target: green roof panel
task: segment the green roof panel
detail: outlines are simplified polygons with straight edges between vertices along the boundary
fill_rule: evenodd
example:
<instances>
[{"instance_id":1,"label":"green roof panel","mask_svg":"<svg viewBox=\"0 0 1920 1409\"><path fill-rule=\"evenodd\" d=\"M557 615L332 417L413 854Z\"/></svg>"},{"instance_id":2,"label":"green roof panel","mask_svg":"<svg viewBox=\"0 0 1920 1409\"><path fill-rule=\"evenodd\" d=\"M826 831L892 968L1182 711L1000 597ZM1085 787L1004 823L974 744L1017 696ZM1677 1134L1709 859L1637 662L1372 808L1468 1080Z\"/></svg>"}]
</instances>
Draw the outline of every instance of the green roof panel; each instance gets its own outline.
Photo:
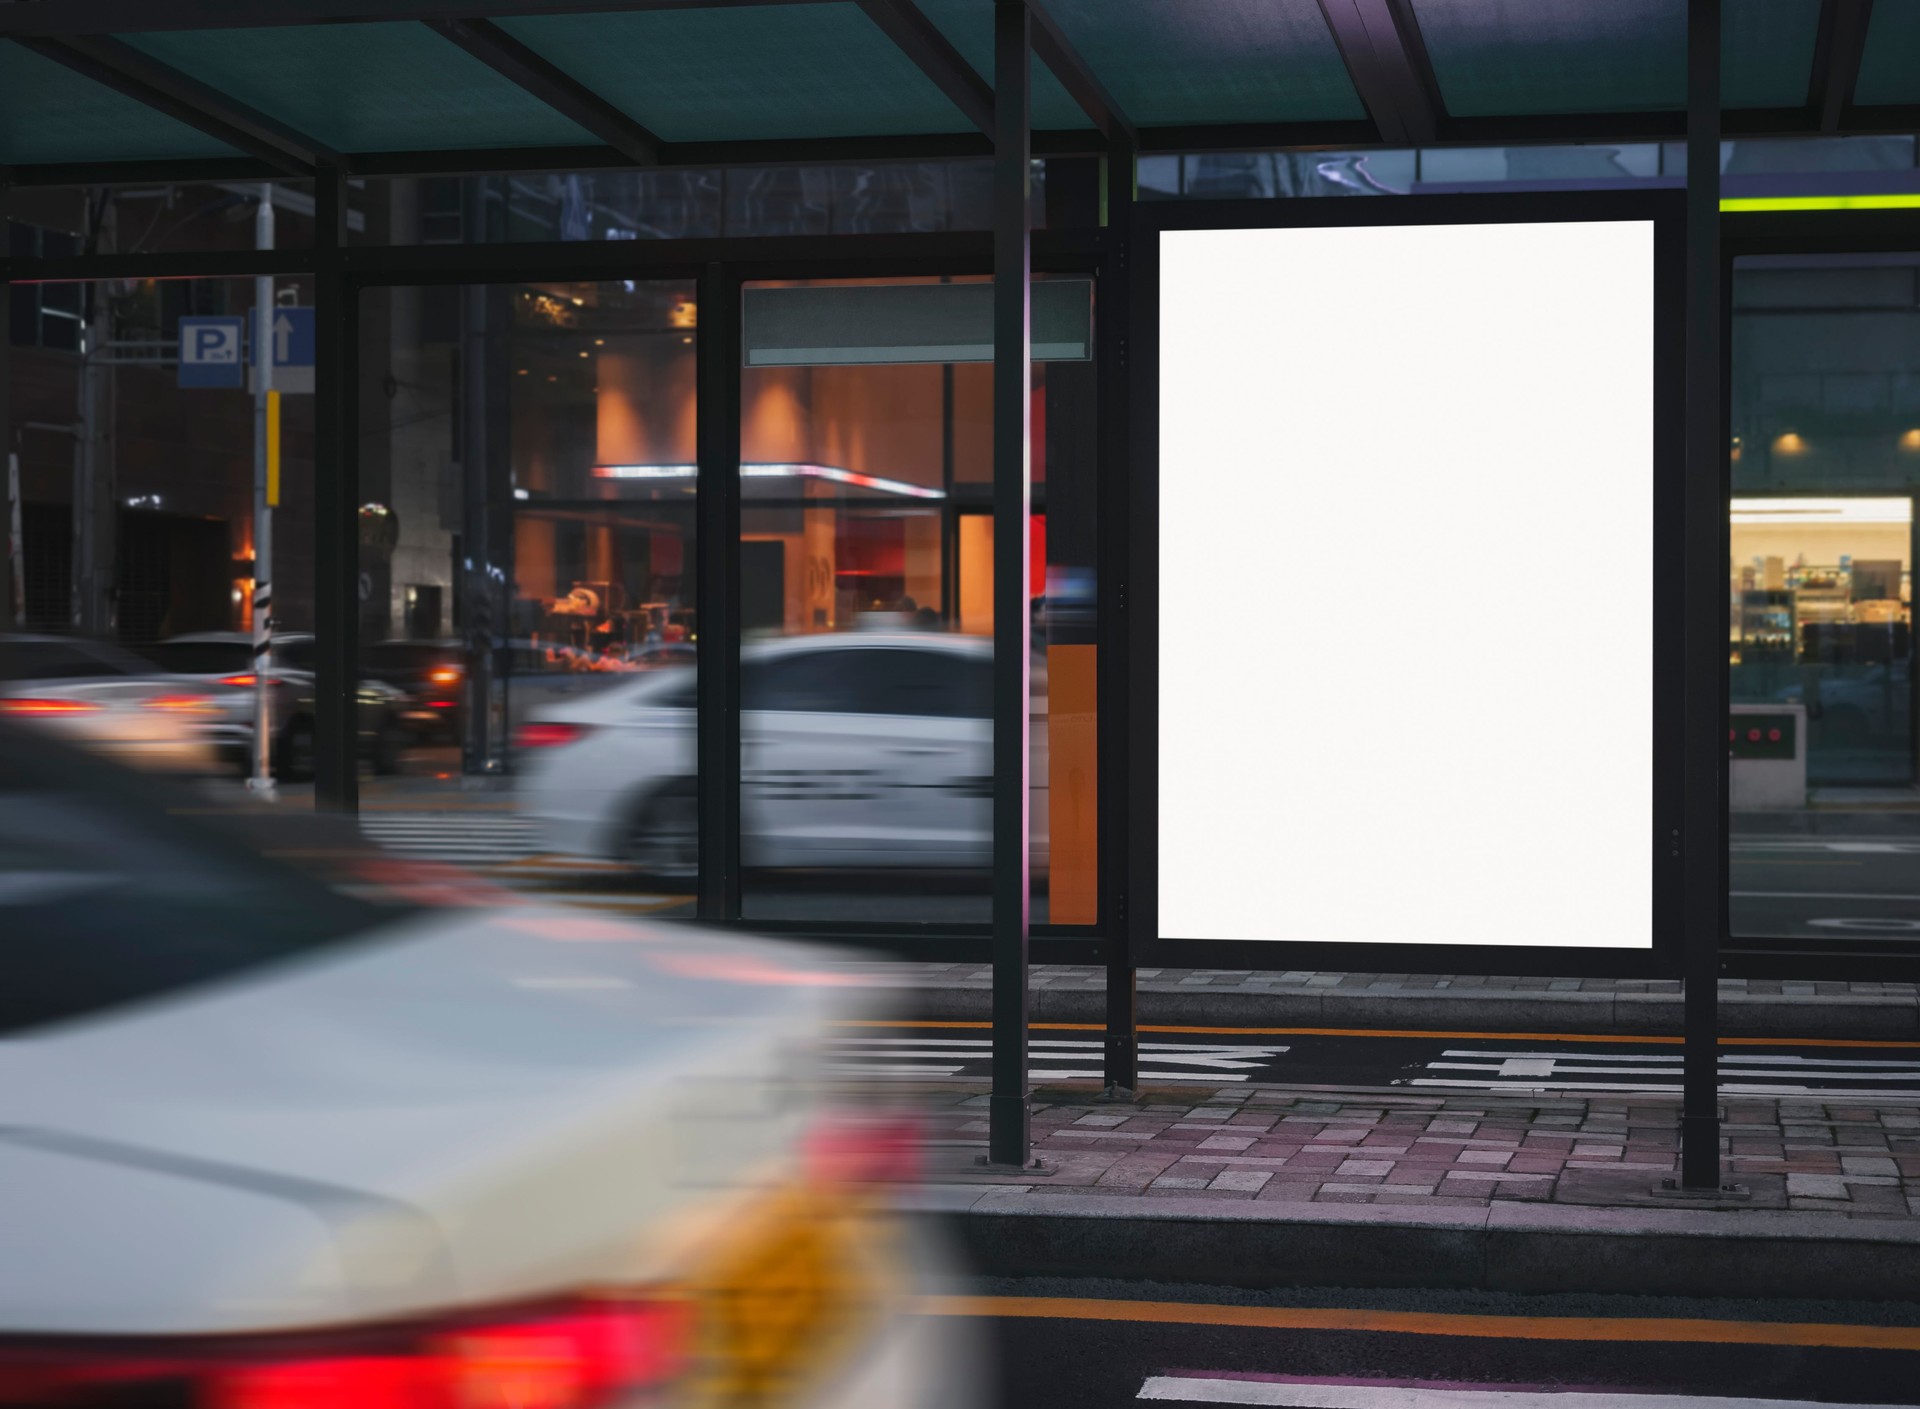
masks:
<instances>
[{"instance_id":1,"label":"green roof panel","mask_svg":"<svg viewBox=\"0 0 1920 1409\"><path fill-rule=\"evenodd\" d=\"M832 3L505 18L498 24L668 142L883 135L973 131L967 119L856 5Z\"/></svg>"},{"instance_id":2,"label":"green roof panel","mask_svg":"<svg viewBox=\"0 0 1920 1409\"><path fill-rule=\"evenodd\" d=\"M238 156L234 148L35 53L11 43L0 43L0 164L21 164Z\"/></svg>"},{"instance_id":3,"label":"green roof panel","mask_svg":"<svg viewBox=\"0 0 1920 1409\"><path fill-rule=\"evenodd\" d=\"M1686 0L1520 0L1413 0L1413 6L1448 112L1455 116L1666 110L1684 106L1686 87Z\"/></svg>"},{"instance_id":4,"label":"green roof panel","mask_svg":"<svg viewBox=\"0 0 1920 1409\"><path fill-rule=\"evenodd\" d=\"M1881 4L1874 6L1868 29L1865 49L1855 91L1855 102L1862 106L1920 103L1920 6L1912 3Z\"/></svg>"},{"instance_id":5,"label":"green roof panel","mask_svg":"<svg viewBox=\"0 0 1920 1409\"><path fill-rule=\"evenodd\" d=\"M1365 119L1365 110L1353 87L1316 0L1051 0L1048 9L1077 51L1134 124L1145 127ZM992 0L922 0L926 10L964 52L963 35L976 26L990 36ZM1035 126L1052 125L1057 114L1040 106L1044 85L1036 82ZM1083 119L1059 125L1085 126Z\"/></svg>"},{"instance_id":6,"label":"green roof panel","mask_svg":"<svg viewBox=\"0 0 1920 1409\"><path fill-rule=\"evenodd\" d=\"M251 107L342 152L425 150L583 144L596 141L591 135L450 42L418 23L352 23L246 29L169 31L118 36L126 42Z\"/></svg>"},{"instance_id":7,"label":"green roof panel","mask_svg":"<svg viewBox=\"0 0 1920 1409\"><path fill-rule=\"evenodd\" d=\"M990 83L993 78L993 0L920 0L920 7L975 70ZM1036 60L1033 66L1032 125L1036 130L1087 129L1091 125L1084 112L1043 62Z\"/></svg>"},{"instance_id":8,"label":"green roof panel","mask_svg":"<svg viewBox=\"0 0 1920 1409\"><path fill-rule=\"evenodd\" d=\"M1820 0L1739 0L1722 8L1723 106L1728 109L1800 107L1807 102L1819 20Z\"/></svg>"}]
</instances>

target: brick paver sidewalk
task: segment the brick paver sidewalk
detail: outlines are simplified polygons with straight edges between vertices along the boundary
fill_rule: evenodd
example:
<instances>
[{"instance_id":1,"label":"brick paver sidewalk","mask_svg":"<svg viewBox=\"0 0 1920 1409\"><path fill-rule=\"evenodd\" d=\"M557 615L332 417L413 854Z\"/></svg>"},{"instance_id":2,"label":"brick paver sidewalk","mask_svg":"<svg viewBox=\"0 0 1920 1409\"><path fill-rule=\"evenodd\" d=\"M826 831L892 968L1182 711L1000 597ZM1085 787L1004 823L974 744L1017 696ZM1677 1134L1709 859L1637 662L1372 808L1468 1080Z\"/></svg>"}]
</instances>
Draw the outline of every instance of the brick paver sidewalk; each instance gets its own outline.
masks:
<instances>
[{"instance_id":1,"label":"brick paver sidewalk","mask_svg":"<svg viewBox=\"0 0 1920 1409\"><path fill-rule=\"evenodd\" d=\"M1271 1087L1221 1090L1197 1104L1194 1090L1150 1093L1131 1105L1099 1103L1087 1092L1051 1090L1034 1096L1034 1146L1052 1173L1044 1177L991 1173L973 1163L986 1138L985 1095L965 1089L928 1092L935 1181L1013 1183L1066 1198L1081 1194L1479 1207L1505 1199L1606 1207L1688 1207L1690 1201L1653 1192L1677 1164L1677 1097L1651 1094L1507 1097L1305 1093ZM1792 1210L1881 1219L1920 1218L1920 1105L1883 1101L1741 1097L1727 1101L1725 1171L1748 1195L1718 1207Z\"/></svg>"}]
</instances>

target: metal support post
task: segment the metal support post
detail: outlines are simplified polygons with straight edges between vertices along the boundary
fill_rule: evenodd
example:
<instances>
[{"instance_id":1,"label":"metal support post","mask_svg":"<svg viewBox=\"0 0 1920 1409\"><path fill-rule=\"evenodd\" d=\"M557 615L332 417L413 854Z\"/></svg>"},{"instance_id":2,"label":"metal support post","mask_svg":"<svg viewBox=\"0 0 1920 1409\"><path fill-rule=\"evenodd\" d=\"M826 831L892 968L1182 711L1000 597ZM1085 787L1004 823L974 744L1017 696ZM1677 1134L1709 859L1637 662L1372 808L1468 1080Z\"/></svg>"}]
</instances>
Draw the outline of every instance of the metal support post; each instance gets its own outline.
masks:
<instances>
[{"instance_id":1,"label":"metal support post","mask_svg":"<svg viewBox=\"0 0 1920 1409\"><path fill-rule=\"evenodd\" d=\"M353 814L358 805L358 670L357 379L348 373L357 353L358 288L345 277L341 261L347 199L345 177L335 169L322 168L315 179L315 361L314 534L316 585L315 630L315 806Z\"/></svg>"},{"instance_id":2,"label":"metal support post","mask_svg":"<svg viewBox=\"0 0 1920 1409\"><path fill-rule=\"evenodd\" d=\"M741 521L739 381L741 365L738 284L724 265L705 265L697 286L697 487L695 536L698 639L698 916L705 921L729 921L740 914L739 823L741 727L739 704L739 546Z\"/></svg>"},{"instance_id":3,"label":"metal support post","mask_svg":"<svg viewBox=\"0 0 1920 1409\"><path fill-rule=\"evenodd\" d=\"M1720 1188L1720 1124L1717 1095L1717 993L1720 944L1727 902L1725 855L1725 681L1724 606L1727 563L1726 436L1722 395L1722 273L1719 243L1720 153L1720 0L1689 0L1685 404L1686 426L1686 629L1688 664L1684 805L1685 940L1683 1094L1681 1125L1681 1187L1694 1192ZM1719 663L1712 675L1705 668L1709 659Z\"/></svg>"},{"instance_id":4,"label":"metal support post","mask_svg":"<svg viewBox=\"0 0 1920 1409\"><path fill-rule=\"evenodd\" d=\"M253 361L254 451L252 654L254 700L252 766L247 787L256 794L270 798L274 795L272 695L272 521L278 486L269 480L277 466L270 466L269 427L273 377L273 319L275 308L274 277L262 274L254 279ZM271 182L258 186L255 231L257 251L271 251L275 246L275 222Z\"/></svg>"},{"instance_id":5,"label":"metal support post","mask_svg":"<svg viewBox=\"0 0 1920 1409\"><path fill-rule=\"evenodd\" d=\"M993 974L992 1088L989 1103L989 1162L1024 1169L1031 1152L1028 1076L1029 798L1030 347L1031 191L1030 131L1031 23L1025 0L996 0L993 215L994 273L993 453L993 600L994 604L992 934Z\"/></svg>"},{"instance_id":6,"label":"metal support post","mask_svg":"<svg viewBox=\"0 0 1920 1409\"><path fill-rule=\"evenodd\" d=\"M0 592L5 594L7 609L0 620L16 629L24 628L26 619L24 589L24 545L21 520L20 468L11 413L11 336L0 337L0 467L5 471L7 488L6 521L8 573L5 586ZM11 329L12 288L8 278L6 250L0 246L0 328ZM0 178L0 223L4 223L8 203L8 184Z\"/></svg>"},{"instance_id":7,"label":"metal support post","mask_svg":"<svg viewBox=\"0 0 1920 1409\"><path fill-rule=\"evenodd\" d=\"M1097 511L1099 523L1100 654L1098 670L1099 740L1102 779L1119 779L1128 759L1124 702L1126 687L1124 588L1127 535L1129 426L1131 231L1137 174L1136 151L1123 141L1111 145L1106 159L1104 214L1109 249L1100 284L1096 323L1100 356L1098 462L1101 493ZM1135 963L1126 911L1127 812L1121 787L1100 787L1099 858L1102 929L1106 944L1104 1077L1108 1099L1130 1099L1137 1087L1138 1056Z\"/></svg>"}]
</instances>

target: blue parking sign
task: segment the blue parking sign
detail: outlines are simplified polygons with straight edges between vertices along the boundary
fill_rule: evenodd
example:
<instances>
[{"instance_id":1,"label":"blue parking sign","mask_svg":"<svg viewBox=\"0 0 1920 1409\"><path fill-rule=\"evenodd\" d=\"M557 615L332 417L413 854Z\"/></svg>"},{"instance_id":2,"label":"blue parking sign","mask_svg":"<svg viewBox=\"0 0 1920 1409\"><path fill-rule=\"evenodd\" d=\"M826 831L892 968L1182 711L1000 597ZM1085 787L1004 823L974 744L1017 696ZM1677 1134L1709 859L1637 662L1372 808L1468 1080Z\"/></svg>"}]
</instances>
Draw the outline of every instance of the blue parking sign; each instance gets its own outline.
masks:
<instances>
[{"instance_id":1,"label":"blue parking sign","mask_svg":"<svg viewBox=\"0 0 1920 1409\"><path fill-rule=\"evenodd\" d=\"M179 366L178 385L183 388L238 388L245 384L245 368L243 358L244 318L239 316L181 317L179 324Z\"/></svg>"}]
</instances>

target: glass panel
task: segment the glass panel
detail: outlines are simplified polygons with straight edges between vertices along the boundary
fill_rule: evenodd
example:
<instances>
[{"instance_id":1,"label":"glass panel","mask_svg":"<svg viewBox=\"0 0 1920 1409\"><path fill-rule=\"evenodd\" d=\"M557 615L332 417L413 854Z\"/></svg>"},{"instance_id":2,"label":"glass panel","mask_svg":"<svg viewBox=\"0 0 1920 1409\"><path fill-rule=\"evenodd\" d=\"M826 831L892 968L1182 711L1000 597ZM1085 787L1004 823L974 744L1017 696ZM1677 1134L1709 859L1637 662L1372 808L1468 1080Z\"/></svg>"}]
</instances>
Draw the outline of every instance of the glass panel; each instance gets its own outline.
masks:
<instances>
[{"instance_id":1,"label":"glass panel","mask_svg":"<svg viewBox=\"0 0 1920 1409\"><path fill-rule=\"evenodd\" d=\"M424 25L403 22L174 30L118 35L125 43L206 83L219 92L343 152L391 151L591 144L595 138L551 107Z\"/></svg>"},{"instance_id":2,"label":"glass panel","mask_svg":"<svg viewBox=\"0 0 1920 1409\"><path fill-rule=\"evenodd\" d=\"M19 164L174 158L230 157L242 154L215 138L83 76L49 58L12 43L0 45L0 164Z\"/></svg>"},{"instance_id":3,"label":"glass panel","mask_svg":"<svg viewBox=\"0 0 1920 1409\"><path fill-rule=\"evenodd\" d=\"M745 8L674 9L622 14L551 15L501 19L500 26L668 141L702 141L970 131L966 118L888 37L851 2Z\"/></svg>"},{"instance_id":4,"label":"glass panel","mask_svg":"<svg viewBox=\"0 0 1920 1409\"><path fill-rule=\"evenodd\" d=\"M1047 7L1081 57L1101 78L1130 119L1144 126L1327 119L1364 119L1365 110L1353 88L1318 5L1311 0L1265 0L1252 6L1236 0L1188 0L1175 6L1160 0L1056 0ZM922 0L923 8L985 78L992 80L991 0ZM1039 62L1035 64L1034 125L1085 128L1087 121Z\"/></svg>"},{"instance_id":5,"label":"glass panel","mask_svg":"<svg viewBox=\"0 0 1920 1409\"><path fill-rule=\"evenodd\" d=\"M992 829L992 521L989 513L991 365L847 361L743 369L743 527L743 910L748 918L977 923L988 919ZM1087 924L1097 920L1095 859L1094 368L1089 361L1035 365L1032 415L1034 679L1030 794L1036 923ZM809 291L868 292L872 284L803 286ZM793 286L754 286L747 296L787 294ZM1084 281L1062 283L1084 299Z\"/></svg>"},{"instance_id":6,"label":"glass panel","mask_svg":"<svg viewBox=\"0 0 1920 1409\"><path fill-rule=\"evenodd\" d=\"M255 215L261 182L229 181L168 183L149 181L136 184L75 187L11 187L0 193L0 209L13 226L9 245L15 257L69 257L89 250L103 255L209 250L252 250L258 248ZM312 181L280 180L266 183L275 213L273 248L302 249L312 245L314 203ZM365 228L364 193L350 187L348 225L356 234Z\"/></svg>"},{"instance_id":7,"label":"glass panel","mask_svg":"<svg viewBox=\"0 0 1920 1409\"><path fill-rule=\"evenodd\" d=\"M349 231L355 242L396 245L696 238L722 236L931 232L990 228L991 161L948 160L822 167L747 167L518 173L482 176L370 179L357 188L354 204L367 212ZM1045 162L1035 162L1035 223L1045 223Z\"/></svg>"},{"instance_id":8,"label":"glass panel","mask_svg":"<svg viewBox=\"0 0 1920 1409\"><path fill-rule=\"evenodd\" d=\"M1498 0L1414 0L1413 6L1448 112L1458 117L1521 113L1612 112L1677 108L1685 104L1685 0L1613 0L1602 6L1583 0L1535 0L1521 7Z\"/></svg>"},{"instance_id":9,"label":"glass panel","mask_svg":"<svg viewBox=\"0 0 1920 1409\"><path fill-rule=\"evenodd\" d=\"M1915 491L1920 488L1920 311L1920 255L1743 258L1734 276L1729 614L1732 921L1734 934L1826 940L1910 936L1919 857L1876 839L1896 837L1920 811L1915 781L1912 602Z\"/></svg>"},{"instance_id":10,"label":"glass panel","mask_svg":"<svg viewBox=\"0 0 1920 1409\"><path fill-rule=\"evenodd\" d=\"M0 710L129 761L214 780L226 802L239 803L256 723L251 636L256 537L256 402L248 387L254 279L141 280L16 285L13 292L9 445L18 456L8 493L18 508L22 547L0 589L19 634L0 645ZM314 621L312 398L297 366L281 367L281 500L273 512L271 574L277 650L268 694L274 758L284 806L310 806L314 700L311 671L286 658L286 650L310 639ZM11 246L60 255L83 236L17 222L10 227ZM271 280L276 317L296 318L313 301L310 278ZM181 363L183 343L198 351L203 335L219 356ZM374 761L380 722L374 710L365 739Z\"/></svg>"},{"instance_id":11,"label":"glass panel","mask_svg":"<svg viewBox=\"0 0 1920 1409\"><path fill-rule=\"evenodd\" d=\"M1876 5L1870 19L1867 37L1853 100L1862 105L1908 104L1920 100L1920 27L1920 10L1912 5Z\"/></svg>"},{"instance_id":12,"label":"glass panel","mask_svg":"<svg viewBox=\"0 0 1920 1409\"><path fill-rule=\"evenodd\" d=\"M990 362L993 356L993 303L990 283L757 288L747 290L744 306L744 350L747 366L854 365L887 363ZM1033 284L1030 352L1034 361L1087 360L1092 356L1091 280L1046 280Z\"/></svg>"},{"instance_id":13,"label":"glass panel","mask_svg":"<svg viewBox=\"0 0 1920 1409\"><path fill-rule=\"evenodd\" d=\"M601 903L648 913L690 913L695 872L694 559L696 309L692 284L679 281L550 282L368 290L362 304L361 554L363 675L397 692L412 742L401 779L368 786L368 831L393 845L482 865L510 865L515 885L559 891L595 889Z\"/></svg>"}]
</instances>

